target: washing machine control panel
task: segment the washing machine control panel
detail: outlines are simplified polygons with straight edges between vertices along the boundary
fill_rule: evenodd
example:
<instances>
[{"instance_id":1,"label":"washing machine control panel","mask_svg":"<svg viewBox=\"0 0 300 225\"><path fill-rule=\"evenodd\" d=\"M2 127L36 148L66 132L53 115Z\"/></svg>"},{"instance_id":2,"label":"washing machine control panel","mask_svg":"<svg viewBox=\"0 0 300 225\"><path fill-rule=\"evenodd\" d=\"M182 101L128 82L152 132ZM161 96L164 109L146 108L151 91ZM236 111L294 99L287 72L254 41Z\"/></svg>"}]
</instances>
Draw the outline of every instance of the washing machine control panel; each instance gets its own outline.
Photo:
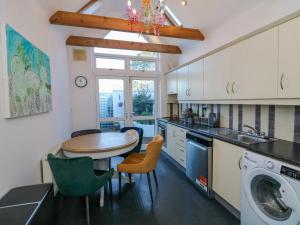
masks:
<instances>
[{"instance_id":1,"label":"washing machine control panel","mask_svg":"<svg viewBox=\"0 0 300 225\"><path fill-rule=\"evenodd\" d=\"M300 171L284 166L281 166L281 168L280 173L287 176L292 178L295 179L300 180Z\"/></svg>"}]
</instances>

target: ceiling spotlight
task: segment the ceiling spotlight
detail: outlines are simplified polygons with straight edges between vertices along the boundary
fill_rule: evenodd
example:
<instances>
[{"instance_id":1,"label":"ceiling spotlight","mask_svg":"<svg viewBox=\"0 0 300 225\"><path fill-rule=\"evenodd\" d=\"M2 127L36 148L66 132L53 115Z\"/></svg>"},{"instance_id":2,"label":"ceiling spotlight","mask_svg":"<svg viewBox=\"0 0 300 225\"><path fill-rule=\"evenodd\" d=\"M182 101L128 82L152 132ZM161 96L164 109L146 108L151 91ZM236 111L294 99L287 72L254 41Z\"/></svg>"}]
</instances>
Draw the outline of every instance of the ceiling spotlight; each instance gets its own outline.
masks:
<instances>
[{"instance_id":1,"label":"ceiling spotlight","mask_svg":"<svg viewBox=\"0 0 300 225\"><path fill-rule=\"evenodd\" d=\"M182 0L181 2L182 6L186 6L187 4L187 0Z\"/></svg>"}]
</instances>

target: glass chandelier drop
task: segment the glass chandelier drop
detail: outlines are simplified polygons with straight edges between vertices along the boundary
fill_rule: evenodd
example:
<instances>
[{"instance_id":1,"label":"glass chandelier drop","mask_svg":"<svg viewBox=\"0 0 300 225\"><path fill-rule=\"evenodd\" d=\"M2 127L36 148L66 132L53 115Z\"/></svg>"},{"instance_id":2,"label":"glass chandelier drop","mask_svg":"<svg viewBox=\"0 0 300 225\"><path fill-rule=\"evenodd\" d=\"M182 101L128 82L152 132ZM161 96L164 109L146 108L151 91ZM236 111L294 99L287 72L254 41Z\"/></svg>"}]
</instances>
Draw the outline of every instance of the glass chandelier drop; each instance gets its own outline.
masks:
<instances>
[{"instance_id":1,"label":"glass chandelier drop","mask_svg":"<svg viewBox=\"0 0 300 225\"><path fill-rule=\"evenodd\" d=\"M131 0L128 0L126 11L126 15L129 23L132 26L137 24L141 24L141 33L145 32L149 33L153 31L154 35L159 36L159 33L160 27L164 26L165 22L164 4L163 0L156 0L156 4L154 4L152 0L141 0L141 9L137 12L136 8L132 7L132 3Z\"/></svg>"}]
</instances>

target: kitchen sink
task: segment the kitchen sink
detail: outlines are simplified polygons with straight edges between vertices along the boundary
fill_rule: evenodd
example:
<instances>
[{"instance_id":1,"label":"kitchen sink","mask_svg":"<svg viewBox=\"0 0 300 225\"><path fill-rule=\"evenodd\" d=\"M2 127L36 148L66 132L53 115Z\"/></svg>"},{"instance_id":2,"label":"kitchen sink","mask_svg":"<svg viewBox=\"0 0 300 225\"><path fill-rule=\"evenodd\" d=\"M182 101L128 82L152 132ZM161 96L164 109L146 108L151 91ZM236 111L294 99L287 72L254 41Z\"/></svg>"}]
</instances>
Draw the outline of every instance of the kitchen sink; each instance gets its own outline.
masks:
<instances>
[{"instance_id":1,"label":"kitchen sink","mask_svg":"<svg viewBox=\"0 0 300 225\"><path fill-rule=\"evenodd\" d=\"M237 140L241 142L242 143L250 145L253 144L264 143L269 141L270 140L258 137L242 134L241 134L237 136Z\"/></svg>"}]
</instances>

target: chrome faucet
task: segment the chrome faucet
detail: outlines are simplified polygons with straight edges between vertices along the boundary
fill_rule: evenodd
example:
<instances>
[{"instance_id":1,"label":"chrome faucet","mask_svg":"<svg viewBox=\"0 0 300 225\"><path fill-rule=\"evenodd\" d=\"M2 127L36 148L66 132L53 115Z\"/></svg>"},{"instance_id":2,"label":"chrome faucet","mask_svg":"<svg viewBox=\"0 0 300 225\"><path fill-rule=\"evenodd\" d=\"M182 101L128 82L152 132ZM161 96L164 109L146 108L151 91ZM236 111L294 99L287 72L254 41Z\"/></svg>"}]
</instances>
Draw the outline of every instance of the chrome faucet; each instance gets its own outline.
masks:
<instances>
[{"instance_id":1,"label":"chrome faucet","mask_svg":"<svg viewBox=\"0 0 300 225\"><path fill-rule=\"evenodd\" d=\"M243 126L244 128L248 128L250 130L246 133L257 135L255 136L260 136L264 134L260 133L260 131L249 125L245 124Z\"/></svg>"}]
</instances>

